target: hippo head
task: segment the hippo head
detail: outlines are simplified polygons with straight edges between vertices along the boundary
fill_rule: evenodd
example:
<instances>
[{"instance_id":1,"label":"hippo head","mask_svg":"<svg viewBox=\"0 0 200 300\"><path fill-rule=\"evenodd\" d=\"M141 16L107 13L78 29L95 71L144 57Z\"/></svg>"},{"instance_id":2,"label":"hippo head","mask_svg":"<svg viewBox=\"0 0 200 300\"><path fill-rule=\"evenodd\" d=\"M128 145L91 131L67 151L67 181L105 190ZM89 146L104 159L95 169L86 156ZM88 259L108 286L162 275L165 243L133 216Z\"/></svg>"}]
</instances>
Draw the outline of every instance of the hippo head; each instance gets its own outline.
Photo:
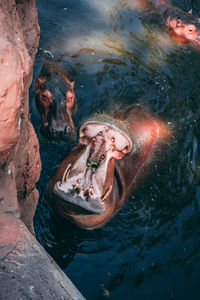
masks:
<instances>
[{"instance_id":1,"label":"hippo head","mask_svg":"<svg viewBox=\"0 0 200 300\"><path fill-rule=\"evenodd\" d=\"M181 14L173 15L168 17L166 23L167 26L170 30L170 37L176 42L183 44L190 44L195 47L195 48L200 49L200 26L199 19L193 17L192 12L191 10L189 13L183 13L181 10ZM178 13L179 11L180 10L176 9Z\"/></svg>"},{"instance_id":2,"label":"hippo head","mask_svg":"<svg viewBox=\"0 0 200 300\"><path fill-rule=\"evenodd\" d=\"M42 122L41 131L45 137L56 139L65 139L66 137L73 136L75 132L74 124L72 119L72 115L75 109L75 103L74 82L72 82L64 75L59 72L55 73L53 74L43 75L43 74L38 77L35 82L36 96L36 104L39 111L42 117Z\"/></svg>"},{"instance_id":3,"label":"hippo head","mask_svg":"<svg viewBox=\"0 0 200 300\"><path fill-rule=\"evenodd\" d=\"M57 201L56 209L61 216L66 215L65 217L72 220L75 219L75 223L84 228L98 227L100 223L105 223L105 219L108 219L115 209L115 198L119 196L120 192L115 177L115 160L119 160L132 150L132 142L129 134L111 122L105 122L96 120L90 120L81 126L79 136L79 144L63 162L59 168L57 173L50 186L52 186L52 194L54 194L54 205ZM101 115L99 115L99 120L101 119Z\"/></svg>"}]
</instances>

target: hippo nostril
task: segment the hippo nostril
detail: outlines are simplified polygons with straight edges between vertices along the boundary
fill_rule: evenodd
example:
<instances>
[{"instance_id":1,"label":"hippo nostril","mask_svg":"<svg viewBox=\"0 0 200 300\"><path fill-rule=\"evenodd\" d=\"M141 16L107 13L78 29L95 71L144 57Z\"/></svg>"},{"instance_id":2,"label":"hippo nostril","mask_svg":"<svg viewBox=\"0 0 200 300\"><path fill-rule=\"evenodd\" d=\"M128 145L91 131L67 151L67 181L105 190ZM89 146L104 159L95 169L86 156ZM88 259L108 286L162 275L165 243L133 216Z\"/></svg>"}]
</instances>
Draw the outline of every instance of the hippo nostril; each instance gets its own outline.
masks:
<instances>
[{"instance_id":1,"label":"hippo nostril","mask_svg":"<svg viewBox=\"0 0 200 300\"><path fill-rule=\"evenodd\" d=\"M56 129L52 126L49 127L49 128L51 132L55 133L56 131Z\"/></svg>"}]
</instances>

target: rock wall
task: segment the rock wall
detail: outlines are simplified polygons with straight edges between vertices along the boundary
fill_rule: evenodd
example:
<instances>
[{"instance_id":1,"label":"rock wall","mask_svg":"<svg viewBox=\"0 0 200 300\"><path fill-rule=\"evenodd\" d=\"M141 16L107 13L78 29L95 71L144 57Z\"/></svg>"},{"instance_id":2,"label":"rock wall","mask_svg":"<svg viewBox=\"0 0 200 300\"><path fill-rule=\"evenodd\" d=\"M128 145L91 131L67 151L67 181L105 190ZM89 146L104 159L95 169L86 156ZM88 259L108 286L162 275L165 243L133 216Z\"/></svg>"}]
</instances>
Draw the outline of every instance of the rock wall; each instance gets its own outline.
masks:
<instances>
[{"instance_id":1,"label":"rock wall","mask_svg":"<svg viewBox=\"0 0 200 300\"><path fill-rule=\"evenodd\" d=\"M0 179L8 174L7 180L12 177L15 181L15 186L10 185L6 191L6 195L9 200L9 194L13 192L12 189L17 190L16 206L20 217L25 223L29 229L33 232L32 220L37 202L38 196L35 186L36 181L40 178L41 165L39 153L39 147L36 135L29 119L29 108L28 95L29 89L32 79L32 73L34 60L38 45L39 37L39 28L36 9L34 0L27 1L25 0L18 1L10 0L0 0L0 96ZM7 210L8 201L3 201L3 207L0 209Z\"/></svg>"},{"instance_id":2,"label":"rock wall","mask_svg":"<svg viewBox=\"0 0 200 300\"><path fill-rule=\"evenodd\" d=\"M18 299L84 299L71 282L48 255L34 237L33 218L38 200L38 193L35 187L40 175L41 165L38 141L30 120L28 94L32 78L33 64L39 41L39 28L35 0L0 0L0 115L0 298L9 300Z\"/></svg>"}]
</instances>

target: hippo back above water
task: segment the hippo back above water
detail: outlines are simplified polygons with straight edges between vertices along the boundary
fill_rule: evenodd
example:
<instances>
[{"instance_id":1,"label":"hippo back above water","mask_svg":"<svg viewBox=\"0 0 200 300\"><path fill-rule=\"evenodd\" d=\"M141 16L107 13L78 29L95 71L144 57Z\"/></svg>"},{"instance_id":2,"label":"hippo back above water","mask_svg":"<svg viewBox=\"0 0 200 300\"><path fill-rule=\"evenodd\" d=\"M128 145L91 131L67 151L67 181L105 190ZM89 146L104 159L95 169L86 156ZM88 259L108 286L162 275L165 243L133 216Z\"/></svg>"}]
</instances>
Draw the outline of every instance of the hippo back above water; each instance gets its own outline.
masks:
<instances>
[{"instance_id":1,"label":"hippo back above water","mask_svg":"<svg viewBox=\"0 0 200 300\"><path fill-rule=\"evenodd\" d=\"M41 131L44 136L48 138L62 140L70 137L74 137L75 133L75 129L72 117L76 106L74 88L74 81L70 81L66 74L65 70L58 65L57 63L53 62L46 62L43 66L39 76L35 81L36 97L36 105L42 117L42 122Z\"/></svg>"},{"instance_id":2,"label":"hippo back above water","mask_svg":"<svg viewBox=\"0 0 200 300\"><path fill-rule=\"evenodd\" d=\"M50 180L49 185L49 198L55 210L63 217L68 219L81 228L97 228L103 226L122 206L126 198L134 188L136 179L145 165L150 162L154 148L163 136L163 129L161 122L139 107L133 107L109 116L104 114L96 115L88 120L81 126L79 136L79 143L66 158L61 164L57 171Z\"/></svg>"}]
</instances>

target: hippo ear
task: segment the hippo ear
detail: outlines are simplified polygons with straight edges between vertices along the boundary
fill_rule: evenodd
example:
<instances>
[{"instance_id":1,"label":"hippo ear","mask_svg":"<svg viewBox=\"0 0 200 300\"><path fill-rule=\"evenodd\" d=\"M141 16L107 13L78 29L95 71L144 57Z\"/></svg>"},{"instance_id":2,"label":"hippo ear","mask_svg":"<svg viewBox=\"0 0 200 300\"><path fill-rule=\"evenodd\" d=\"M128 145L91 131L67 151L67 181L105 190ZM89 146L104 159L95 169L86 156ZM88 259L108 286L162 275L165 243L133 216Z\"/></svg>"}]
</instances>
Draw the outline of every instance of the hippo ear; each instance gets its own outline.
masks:
<instances>
[{"instance_id":1,"label":"hippo ear","mask_svg":"<svg viewBox=\"0 0 200 300\"><path fill-rule=\"evenodd\" d=\"M45 82L46 78L42 76L40 76L36 79L35 84L35 88L36 90L40 89L43 83Z\"/></svg>"},{"instance_id":2,"label":"hippo ear","mask_svg":"<svg viewBox=\"0 0 200 300\"><path fill-rule=\"evenodd\" d=\"M75 81L71 82L70 83L70 89L73 90Z\"/></svg>"},{"instance_id":3,"label":"hippo ear","mask_svg":"<svg viewBox=\"0 0 200 300\"><path fill-rule=\"evenodd\" d=\"M65 76L64 75L64 79L68 85L69 85L71 90L73 90L74 85L74 81L72 82Z\"/></svg>"},{"instance_id":4,"label":"hippo ear","mask_svg":"<svg viewBox=\"0 0 200 300\"><path fill-rule=\"evenodd\" d=\"M193 10L191 9L187 12L192 15L193 15ZM200 22L200 18L196 18L198 22Z\"/></svg>"},{"instance_id":5,"label":"hippo ear","mask_svg":"<svg viewBox=\"0 0 200 300\"><path fill-rule=\"evenodd\" d=\"M70 81L68 78L69 77L67 77L64 75L63 74L64 79L66 82L66 83L70 85L71 82Z\"/></svg>"}]
</instances>

